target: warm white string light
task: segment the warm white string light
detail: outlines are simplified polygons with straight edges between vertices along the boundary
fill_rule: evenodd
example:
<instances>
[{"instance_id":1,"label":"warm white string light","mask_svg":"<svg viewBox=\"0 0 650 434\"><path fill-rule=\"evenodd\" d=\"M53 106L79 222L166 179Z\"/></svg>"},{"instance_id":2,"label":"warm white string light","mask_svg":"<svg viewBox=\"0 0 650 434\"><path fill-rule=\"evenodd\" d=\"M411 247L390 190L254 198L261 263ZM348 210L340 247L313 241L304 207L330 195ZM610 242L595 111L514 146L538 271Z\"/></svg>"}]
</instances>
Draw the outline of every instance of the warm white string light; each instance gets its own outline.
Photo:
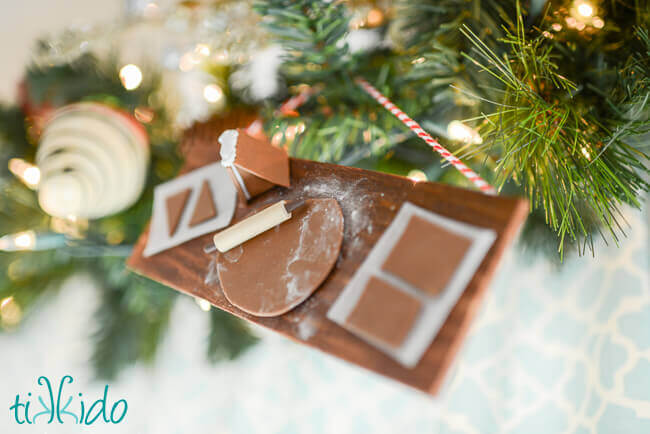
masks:
<instances>
[{"instance_id":1,"label":"warm white string light","mask_svg":"<svg viewBox=\"0 0 650 434\"><path fill-rule=\"evenodd\" d=\"M415 169L409 172L407 176L410 179L415 182L421 182L426 181L428 180L426 175L423 171Z\"/></svg>"},{"instance_id":2,"label":"warm white string light","mask_svg":"<svg viewBox=\"0 0 650 434\"><path fill-rule=\"evenodd\" d=\"M7 305L13 301L13 297L11 296L3 299L0 303L0 309L4 308Z\"/></svg>"},{"instance_id":3,"label":"warm white string light","mask_svg":"<svg viewBox=\"0 0 650 434\"><path fill-rule=\"evenodd\" d=\"M119 76L122 83L125 89L129 90L133 90L139 87L143 79L143 75L141 69L137 65L131 64L127 64L122 67L119 72Z\"/></svg>"},{"instance_id":4,"label":"warm white string light","mask_svg":"<svg viewBox=\"0 0 650 434\"><path fill-rule=\"evenodd\" d=\"M483 140L479 133L476 130L461 122L456 120L454 120L448 124L447 133L450 139L470 144L479 144L483 143Z\"/></svg>"},{"instance_id":5,"label":"warm white string light","mask_svg":"<svg viewBox=\"0 0 650 434\"><path fill-rule=\"evenodd\" d=\"M211 51L209 45L204 43L198 43L195 48L195 52L200 55L206 57L210 55Z\"/></svg>"},{"instance_id":6,"label":"warm white string light","mask_svg":"<svg viewBox=\"0 0 650 434\"><path fill-rule=\"evenodd\" d=\"M583 17L587 18L592 16L594 12L594 9L592 5L587 2L581 1L583 2L578 3L577 6L577 10L579 14Z\"/></svg>"},{"instance_id":7,"label":"warm white string light","mask_svg":"<svg viewBox=\"0 0 650 434\"><path fill-rule=\"evenodd\" d=\"M206 312L210 311L211 307L211 306L210 302L202 298L196 297L195 296L195 301L197 305L198 305L200 309Z\"/></svg>"},{"instance_id":8,"label":"warm white string light","mask_svg":"<svg viewBox=\"0 0 650 434\"><path fill-rule=\"evenodd\" d=\"M66 246L67 240L67 235L54 232L47 232L37 233L32 230L27 230L21 232L0 236L0 251L14 252L15 251L23 251L46 250L57 249Z\"/></svg>"},{"instance_id":9,"label":"warm white string light","mask_svg":"<svg viewBox=\"0 0 650 434\"><path fill-rule=\"evenodd\" d=\"M223 91L219 85L213 84L209 84L204 87L203 92L203 96L206 101L213 104L217 103L223 99L224 95Z\"/></svg>"},{"instance_id":10,"label":"warm white string light","mask_svg":"<svg viewBox=\"0 0 650 434\"><path fill-rule=\"evenodd\" d=\"M606 23L601 17L596 15L597 11L597 7L592 3L586 0L576 0L571 7L570 15L565 18L566 23L568 28L575 29L579 31L582 31L589 27L595 29L602 29Z\"/></svg>"},{"instance_id":11,"label":"warm white string light","mask_svg":"<svg viewBox=\"0 0 650 434\"><path fill-rule=\"evenodd\" d=\"M22 310L19 305L15 300L13 296L4 298L0 302L0 323L3 327L8 328L15 326L21 321L22 317Z\"/></svg>"},{"instance_id":12,"label":"warm white string light","mask_svg":"<svg viewBox=\"0 0 650 434\"><path fill-rule=\"evenodd\" d=\"M8 167L11 173L13 174L31 189L36 189L40 180L40 171L38 167L25 161L25 160L18 158L11 158L8 163Z\"/></svg>"},{"instance_id":13,"label":"warm white string light","mask_svg":"<svg viewBox=\"0 0 650 434\"><path fill-rule=\"evenodd\" d=\"M30 230L21 232L0 237L0 250L10 252L10 251L33 250L35 246L36 242L36 236L35 231Z\"/></svg>"}]
</instances>

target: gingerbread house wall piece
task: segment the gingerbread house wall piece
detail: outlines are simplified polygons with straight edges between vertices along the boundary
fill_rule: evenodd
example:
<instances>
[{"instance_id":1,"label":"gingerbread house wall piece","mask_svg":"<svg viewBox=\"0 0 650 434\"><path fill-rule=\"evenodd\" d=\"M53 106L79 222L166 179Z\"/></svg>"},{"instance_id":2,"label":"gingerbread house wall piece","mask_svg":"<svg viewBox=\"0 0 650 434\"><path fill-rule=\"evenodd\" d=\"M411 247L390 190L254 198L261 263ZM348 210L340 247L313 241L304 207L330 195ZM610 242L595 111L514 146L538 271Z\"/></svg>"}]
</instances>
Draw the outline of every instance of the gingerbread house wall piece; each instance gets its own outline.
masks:
<instances>
[{"instance_id":1,"label":"gingerbread house wall piece","mask_svg":"<svg viewBox=\"0 0 650 434\"><path fill-rule=\"evenodd\" d=\"M248 200L264 192L277 185L290 187L289 160L285 150L274 146L266 141L252 137L243 129L224 131L218 139L221 145L220 155L222 159L221 164L227 168L234 182L242 196Z\"/></svg>"},{"instance_id":2,"label":"gingerbread house wall piece","mask_svg":"<svg viewBox=\"0 0 650 434\"><path fill-rule=\"evenodd\" d=\"M154 193L154 201L148 241L143 253L145 257L151 256L181 244L210 232L214 232L229 225L235 211L237 200L237 192L235 186L231 183L226 169L220 163L215 162L189 172L172 180L156 186Z\"/></svg>"}]
</instances>

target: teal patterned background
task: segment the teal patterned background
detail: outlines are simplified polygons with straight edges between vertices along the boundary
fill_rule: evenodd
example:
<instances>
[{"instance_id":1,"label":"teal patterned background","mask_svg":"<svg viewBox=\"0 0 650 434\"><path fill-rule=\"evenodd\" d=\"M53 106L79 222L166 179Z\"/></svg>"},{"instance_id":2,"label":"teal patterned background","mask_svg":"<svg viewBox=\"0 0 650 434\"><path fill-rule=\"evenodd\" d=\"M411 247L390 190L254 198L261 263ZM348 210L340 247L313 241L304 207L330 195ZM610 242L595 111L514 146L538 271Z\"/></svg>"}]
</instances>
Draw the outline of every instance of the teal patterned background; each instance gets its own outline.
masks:
<instances>
[{"instance_id":1,"label":"teal patterned background","mask_svg":"<svg viewBox=\"0 0 650 434\"><path fill-rule=\"evenodd\" d=\"M262 330L263 341L239 360L210 367L202 354L208 319L188 297L175 307L170 330L155 367L135 366L110 385L112 395L127 398L130 410L124 422L116 426L94 425L83 430L75 426L19 427L10 422L8 410L0 420L0 432L95 433L246 433L412 433L455 434L501 433L516 434L558 433L593 434L650 434L650 298L648 213L628 212L629 236L619 247L599 247L597 257L573 258L559 270L544 261L518 258L516 249L510 252L489 291L484 304L440 397L434 399ZM91 350L84 329L91 321L98 298L88 278L81 275L67 283L62 293L15 334L0 336L0 402L7 410L16 392L33 388L37 375L59 376L72 373L85 395L100 395L103 385L91 382L87 362Z\"/></svg>"}]
</instances>

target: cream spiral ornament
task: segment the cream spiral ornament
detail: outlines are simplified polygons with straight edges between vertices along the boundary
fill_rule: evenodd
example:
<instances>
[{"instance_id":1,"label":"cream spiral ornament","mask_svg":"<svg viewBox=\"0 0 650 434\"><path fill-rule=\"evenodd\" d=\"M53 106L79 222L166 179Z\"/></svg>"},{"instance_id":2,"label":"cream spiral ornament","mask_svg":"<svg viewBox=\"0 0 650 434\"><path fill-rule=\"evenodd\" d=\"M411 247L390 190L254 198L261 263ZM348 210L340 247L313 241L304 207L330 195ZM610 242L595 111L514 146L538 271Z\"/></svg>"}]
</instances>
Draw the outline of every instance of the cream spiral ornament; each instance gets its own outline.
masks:
<instances>
[{"instance_id":1,"label":"cream spiral ornament","mask_svg":"<svg viewBox=\"0 0 650 434\"><path fill-rule=\"evenodd\" d=\"M146 131L135 119L125 113L99 103L79 103L66 106L56 111L44 127L35 159L42 175L38 188L39 204L46 213L58 217L76 217L94 219L117 213L127 208L137 200L142 192L146 179L149 160L149 146Z\"/></svg>"}]
</instances>

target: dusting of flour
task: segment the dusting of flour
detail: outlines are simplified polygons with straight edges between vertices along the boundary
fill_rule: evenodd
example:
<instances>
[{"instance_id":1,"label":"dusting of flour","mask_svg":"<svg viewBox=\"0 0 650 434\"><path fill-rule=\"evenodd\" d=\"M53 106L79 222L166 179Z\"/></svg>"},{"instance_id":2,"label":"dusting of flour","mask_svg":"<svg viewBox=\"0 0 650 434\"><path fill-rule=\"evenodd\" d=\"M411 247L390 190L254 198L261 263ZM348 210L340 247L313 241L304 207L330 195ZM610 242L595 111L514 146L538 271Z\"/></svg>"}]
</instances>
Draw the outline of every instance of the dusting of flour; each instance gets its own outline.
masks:
<instances>
[{"instance_id":1,"label":"dusting of flour","mask_svg":"<svg viewBox=\"0 0 650 434\"><path fill-rule=\"evenodd\" d=\"M324 176L320 179L307 181L303 179L273 199L269 203L282 199L293 200L316 198L334 198L341 208L344 220L343 257L354 255L364 244L363 238L373 233L371 213L382 193L369 193L360 187L367 179L361 178L353 182L346 183L330 176ZM321 227L310 227L310 218L312 213L328 203L317 202L301 215L299 244L294 248L283 276L286 286L286 299L289 304L304 297L305 282L310 278L309 267L299 266L302 261L313 262L319 258L323 249L332 249L336 246L327 245L327 231L335 230L339 222L339 213L331 211ZM218 267L226 268L226 264L219 264L215 257L210 261L204 281L207 286L219 284ZM309 329L314 327L309 322L299 325L298 334L306 340L314 333ZM239 246L228 255L227 262L232 263L238 262L243 249ZM307 237L307 233L319 233L319 237ZM272 230L279 231L279 225ZM305 241L312 238L312 242Z\"/></svg>"},{"instance_id":2,"label":"dusting of flour","mask_svg":"<svg viewBox=\"0 0 650 434\"><path fill-rule=\"evenodd\" d=\"M370 212L375 204L375 194L369 194L358 186L367 181L363 178L350 183L345 183L335 178L329 177L325 177L321 179L304 181L293 186L293 189L286 194L285 199L332 198L336 199L342 210L344 217L344 245L347 245L347 255L352 254L364 244L359 237L364 233L373 234L373 226Z\"/></svg>"},{"instance_id":3,"label":"dusting of flour","mask_svg":"<svg viewBox=\"0 0 650 434\"><path fill-rule=\"evenodd\" d=\"M206 274L204 278L204 284L210 286L219 284L219 270L218 255L213 255L212 259L210 260ZM229 263L233 263L237 262L243 253L243 247L240 245L230 250L223 255Z\"/></svg>"},{"instance_id":4,"label":"dusting of flour","mask_svg":"<svg viewBox=\"0 0 650 434\"><path fill-rule=\"evenodd\" d=\"M311 338L315 334L317 330L316 326L309 317L304 320L298 323L297 332L298 336L301 340L305 341Z\"/></svg>"},{"instance_id":5,"label":"dusting of flour","mask_svg":"<svg viewBox=\"0 0 650 434\"><path fill-rule=\"evenodd\" d=\"M207 272L204 279L204 284L209 286L212 285L216 285L219 283L217 255L213 255L213 256L209 263Z\"/></svg>"},{"instance_id":6,"label":"dusting of flour","mask_svg":"<svg viewBox=\"0 0 650 434\"><path fill-rule=\"evenodd\" d=\"M332 231L336 230L340 223L340 216L334 204L324 201L317 201L310 204L306 211L300 215L300 232L298 244L291 252L283 278L286 285L286 300L287 304L304 297L304 291L309 288L308 282L310 281L311 273L310 267L303 267L303 263L313 263L331 255L335 246L328 244L328 234ZM321 227L314 227L313 215L323 213L327 216ZM318 233L318 237L307 237L308 234Z\"/></svg>"}]
</instances>

